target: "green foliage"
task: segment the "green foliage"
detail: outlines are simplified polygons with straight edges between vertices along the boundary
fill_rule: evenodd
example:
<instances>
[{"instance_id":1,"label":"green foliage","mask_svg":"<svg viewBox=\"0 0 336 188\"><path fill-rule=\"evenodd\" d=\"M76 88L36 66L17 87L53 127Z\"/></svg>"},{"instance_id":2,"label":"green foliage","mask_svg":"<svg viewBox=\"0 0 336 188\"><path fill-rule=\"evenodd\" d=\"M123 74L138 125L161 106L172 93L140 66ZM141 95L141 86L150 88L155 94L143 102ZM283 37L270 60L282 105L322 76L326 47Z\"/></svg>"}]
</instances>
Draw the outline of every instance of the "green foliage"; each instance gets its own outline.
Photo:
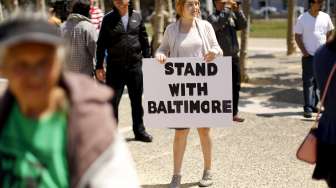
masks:
<instances>
[{"instance_id":1,"label":"green foliage","mask_svg":"<svg viewBox=\"0 0 336 188\"><path fill-rule=\"evenodd\" d=\"M145 23L146 30L149 36L151 37L153 34L153 29L151 24L149 23Z\"/></svg>"},{"instance_id":2,"label":"green foliage","mask_svg":"<svg viewBox=\"0 0 336 188\"><path fill-rule=\"evenodd\" d=\"M287 32L287 20L285 19L271 19L267 20L261 19L254 19L251 24L251 26L250 37L255 38L286 38ZM146 28L149 36L151 37L153 33L153 31L152 27L150 23L146 23ZM240 36L240 35L241 34L237 35Z\"/></svg>"}]
</instances>

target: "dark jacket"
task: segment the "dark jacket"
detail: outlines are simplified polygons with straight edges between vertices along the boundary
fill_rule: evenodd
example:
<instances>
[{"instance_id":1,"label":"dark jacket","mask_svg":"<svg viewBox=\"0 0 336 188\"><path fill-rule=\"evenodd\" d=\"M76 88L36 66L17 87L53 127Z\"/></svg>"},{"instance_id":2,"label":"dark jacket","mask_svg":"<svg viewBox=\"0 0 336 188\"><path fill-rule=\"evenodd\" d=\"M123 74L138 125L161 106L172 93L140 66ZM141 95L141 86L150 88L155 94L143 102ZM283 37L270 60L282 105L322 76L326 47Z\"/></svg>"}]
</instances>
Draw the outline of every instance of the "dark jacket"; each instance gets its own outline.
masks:
<instances>
[{"instance_id":1,"label":"dark jacket","mask_svg":"<svg viewBox=\"0 0 336 188\"><path fill-rule=\"evenodd\" d=\"M224 56L237 56L239 51L239 45L237 37L236 31L244 29L247 27L247 21L242 11L239 11L235 12L229 9L225 8L222 12L217 11L208 17L208 20L212 25L215 31L218 42L221 47L223 51Z\"/></svg>"},{"instance_id":2,"label":"dark jacket","mask_svg":"<svg viewBox=\"0 0 336 188\"><path fill-rule=\"evenodd\" d=\"M336 75L335 72L331 79L323 106L324 110L323 114L319 120L318 127L317 136L321 143L328 144L336 144L336 131L335 127L336 123L336 102L335 98L336 94ZM313 64L314 72L314 77L316 80L318 88L321 92L321 98L322 94L325 90L326 83L333 67L336 62L336 50L331 48L330 44L321 46L315 53Z\"/></svg>"},{"instance_id":3,"label":"dark jacket","mask_svg":"<svg viewBox=\"0 0 336 188\"><path fill-rule=\"evenodd\" d=\"M104 16L101 28L98 39L97 46L97 52L96 56L97 58L96 69L100 69L103 67L103 63L105 55L105 51L107 50L107 66L119 65L132 66L137 64L141 64L142 57L150 57L150 48L148 40L148 36L146 31L145 26L140 13L133 11L130 5L129 12L129 19L128 24L127 31L125 31L119 12L115 8L111 12Z\"/></svg>"},{"instance_id":4,"label":"dark jacket","mask_svg":"<svg viewBox=\"0 0 336 188\"><path fill-rule=\"evenodd\" d=\"M116 125L109 102L108 102L112 96L112 92L105 86L96 85L93 80L76 74L65 74L61 77L60 86L65 89L70 103L70 110L68 116L67 141L67 155L70 179L70 187L100 187L98 186L93 186L92 181L97 175L102 176L101 171L105 167L114 159L115 152L109 151L116 147L117 134ZM8 89L0 101L0 133L5 124L15 100L15 99ZM111 179L111 171L109 171L108 178Z\"/></svg>"}]
</instances>

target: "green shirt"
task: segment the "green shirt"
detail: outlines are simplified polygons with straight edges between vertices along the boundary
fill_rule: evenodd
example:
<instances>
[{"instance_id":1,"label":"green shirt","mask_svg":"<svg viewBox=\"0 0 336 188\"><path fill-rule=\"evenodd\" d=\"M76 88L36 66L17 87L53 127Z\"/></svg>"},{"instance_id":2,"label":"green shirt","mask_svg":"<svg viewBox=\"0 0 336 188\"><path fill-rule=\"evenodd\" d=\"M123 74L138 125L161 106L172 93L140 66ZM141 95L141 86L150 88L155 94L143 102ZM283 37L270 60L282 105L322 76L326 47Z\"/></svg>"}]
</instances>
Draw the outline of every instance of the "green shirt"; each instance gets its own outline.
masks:
<instances>
[{"instance_id":1,"label":"green shirt","mask_svg":"<svg viewBox=\"0 0 336 188\"><path fill-rule=\"evenodd\" d=\"M22 114L17 103L15 104L12 109L4 128L0 134L0 187L5 188L33 187L44 188L64 188L69 187L69 183L66 146L67 144L67 116L66 112L57 112L46 115L38 119L31 119Z\"/></svg>"}]
</instances>

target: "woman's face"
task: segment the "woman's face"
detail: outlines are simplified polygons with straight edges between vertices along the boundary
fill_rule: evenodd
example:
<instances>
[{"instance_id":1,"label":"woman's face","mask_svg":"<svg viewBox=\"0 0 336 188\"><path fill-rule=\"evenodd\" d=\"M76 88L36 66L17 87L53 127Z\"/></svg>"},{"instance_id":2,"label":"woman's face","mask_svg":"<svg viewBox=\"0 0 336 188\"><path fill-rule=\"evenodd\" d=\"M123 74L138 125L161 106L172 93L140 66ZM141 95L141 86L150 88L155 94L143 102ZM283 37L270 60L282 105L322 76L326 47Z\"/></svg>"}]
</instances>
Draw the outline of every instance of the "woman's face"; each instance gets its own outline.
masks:
<instances>
[{"instance_id":1,"label":"woman's face","mask_svg":"<svg viewBox=\"0 0 336 188\"><path fill-rule=\"evenodd\" d=\"M184 3L183 13L182 17L186 18L191 19L198 17L200 14L200 5L199 0L186 0L185 5Z\"/></svg>"},{"instance_id":2,"label":"woman's face","mask_svg":"<svg viewBox=\"0 0 336 188\"><path fill-rule=\"evenodd\" d=\"M20 101L24 101L29 104L38 104L39 101L47 99L52 89L57 85L61 70L61 63L59 62L59 56L57 52L58 51L57 47L51 45L32 42L23 42L25 43L16 44L8 48L5 52L3 62L0 68L1 74L9 80L9 88L16 98Z\"/></svg>"}]
</instances>

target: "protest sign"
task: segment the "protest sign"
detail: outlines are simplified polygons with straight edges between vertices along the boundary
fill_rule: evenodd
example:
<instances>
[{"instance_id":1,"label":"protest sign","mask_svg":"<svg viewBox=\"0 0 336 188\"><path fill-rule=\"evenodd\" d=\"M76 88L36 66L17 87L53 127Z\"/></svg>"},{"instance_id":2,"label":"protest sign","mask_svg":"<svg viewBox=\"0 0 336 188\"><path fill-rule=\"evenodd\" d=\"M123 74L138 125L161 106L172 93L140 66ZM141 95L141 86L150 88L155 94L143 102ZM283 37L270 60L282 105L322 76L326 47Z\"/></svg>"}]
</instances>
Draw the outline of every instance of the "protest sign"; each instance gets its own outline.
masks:
<instances>
[{"instance_id":1,"label":"protest sign","mask_svg":"<svg viewBox=\"0 0 336 188\"><path fill-rule=\"evenodd\" d=\"M156 59L143 59L144 98L143 102L144 112L144 119L146 127L154 127L158 128L169 127L177 128L182 127L224 127L232 124L232 81L231 57L220 57L209 63L203 62L202 58L167 58L166 64L159 64Z\"/></svg>"}]
</instances>

